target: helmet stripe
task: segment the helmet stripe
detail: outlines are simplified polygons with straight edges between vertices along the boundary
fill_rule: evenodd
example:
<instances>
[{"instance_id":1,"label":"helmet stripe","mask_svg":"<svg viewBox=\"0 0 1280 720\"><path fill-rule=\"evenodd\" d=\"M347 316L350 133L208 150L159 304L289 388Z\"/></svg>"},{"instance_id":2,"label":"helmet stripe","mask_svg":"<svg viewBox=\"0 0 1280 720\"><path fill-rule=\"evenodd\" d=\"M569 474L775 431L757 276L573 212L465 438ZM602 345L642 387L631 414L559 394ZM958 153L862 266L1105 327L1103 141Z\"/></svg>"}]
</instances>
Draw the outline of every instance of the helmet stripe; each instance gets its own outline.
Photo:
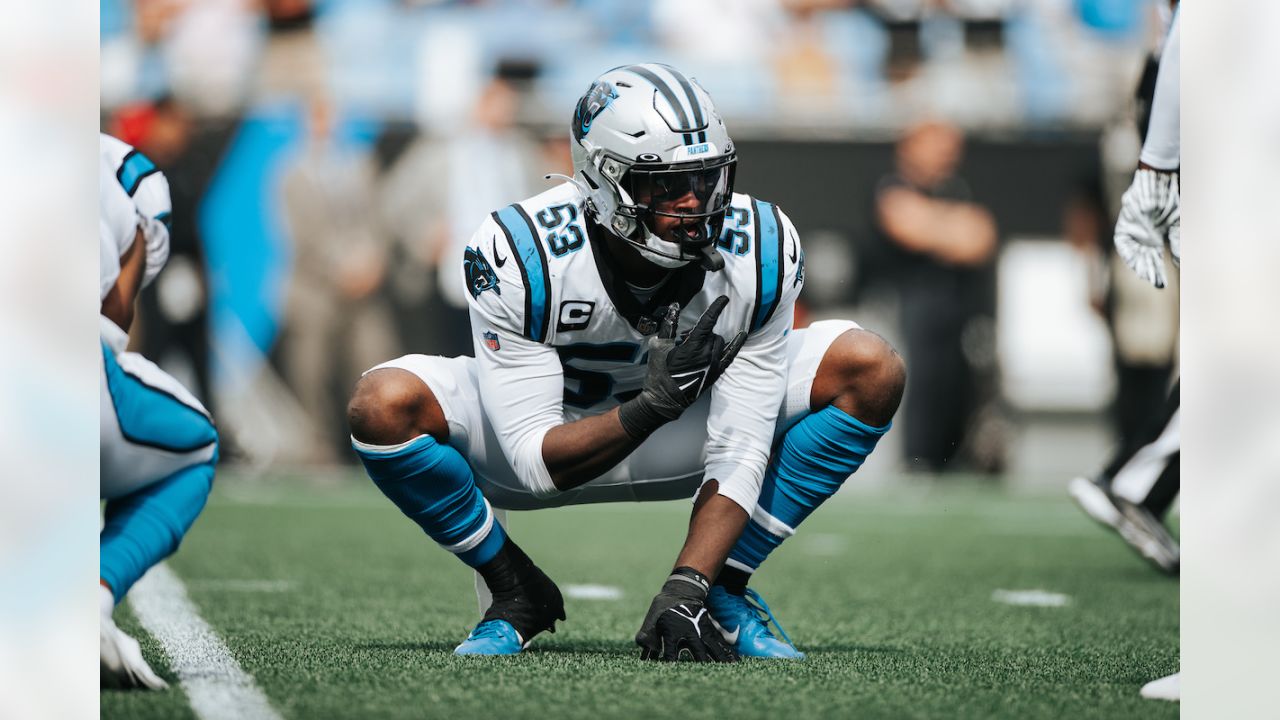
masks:
<instances>
[{"instance_id":1,"label":"helmet stripe","mask_svg":"<svg viewBox=\"0 0 1280 720\"><path fill-rule=\"evenodd\" d=\"M697 128L704 128L708 126L707 119L703 117L702 107L688 78L680 71L668 65L662 64L656 64L677 80L684 91L690 105L693 117L693 126ZM705 130L699 130L697 142L704 144L707 140Z\"/></svg>"},{"instance_id":2,"label":"helmet stripe","mask_svg":"<svg viewBox=\"0 0 1280 720\"><path fill-rule=\"evenodd\" d=\"M670 86L655 73L646 67L638 65L632 65L625 69L636 74L653 84L676 113L681 127L675 130L684 132L684 143L688 145L693 144L693 132L695 128L690 126L687 113Z\"/></svg>"},{"instance_id":3,"label":"helmet stripe","mask_svg":"<svg viewBox=\"0 0 1280 720\"><path fill-rule=\"evenodd\" d=\"M658 65L675 78L685 93L692 110L693 120L693 127L698 128L702 128L706 126L700 104L691 84L684 74L672 67L665 65ZM705 142L705 132L703 132L700 142Z\"/></svg>"}]
</instances>

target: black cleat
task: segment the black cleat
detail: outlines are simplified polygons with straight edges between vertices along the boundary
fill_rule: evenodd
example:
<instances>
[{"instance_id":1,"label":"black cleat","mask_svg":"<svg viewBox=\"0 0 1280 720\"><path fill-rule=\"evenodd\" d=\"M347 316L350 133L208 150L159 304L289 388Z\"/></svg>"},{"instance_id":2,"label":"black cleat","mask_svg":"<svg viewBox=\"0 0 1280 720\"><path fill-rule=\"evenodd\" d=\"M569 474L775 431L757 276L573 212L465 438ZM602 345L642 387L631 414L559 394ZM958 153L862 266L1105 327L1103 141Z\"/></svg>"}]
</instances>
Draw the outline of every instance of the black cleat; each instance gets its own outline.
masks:
<instances>
[{"instance_id":1,"label":"black cleat","mask_svg":"<svg viewBox=\"0 0 1280 720\"><path fill-rule=\"evenodd\" d=\"M562 597L556 585L534 565L524 569L524 575L516 589L494 594L493 601L483 618L466 640L455 649L455 655L509 655L521 652L536 634L544 630L555 632L554 621L565 619Z\"/></svg>"},{"instance_id":2,"label":"black cleat","mask_svg":"<svg viewBox=\"0 0 1280 720\"><path fill-rule=\"evenodd\" d=\"M492 560L477 569L484 579L492 595L492 603L483 615L481 626L493 620L507 621L519 635L522 646L526 645L537 634L544 631L554 632L556 620L566 620L562 595L553 581L535 565L529 557L509 537L499 552Z\"/></svg>"},{"instance_id":3,"label":"black cleat","mask_svg":"<svg viewBox=\"0 0 1280 720\"><path fill-rule=\"evenodd\" d=\"M482 621L505 620L515 628L526 645L537 634L544 631L555 632L555 622L566 618L562 595L555 583L536 566L530 565L523 573L515 590L493 593L493 600Z\"/></svg>"},{"instance_id":4,"label":"black cleat","mask_svg":"<svg viewBox=\"0 0 1280 720\"><path fill-rule=\"evenodd\" d=\"M1100 523L1117 531L1121 538L1143 557L1167 574L1175 576L1179 574L1180 554L1178 543L1159 519L1146 508L1112 494L1108 481L1077 476L1069 484L1069 492L1078 505L1091 517Z\"/></svg>"}]
</instances>

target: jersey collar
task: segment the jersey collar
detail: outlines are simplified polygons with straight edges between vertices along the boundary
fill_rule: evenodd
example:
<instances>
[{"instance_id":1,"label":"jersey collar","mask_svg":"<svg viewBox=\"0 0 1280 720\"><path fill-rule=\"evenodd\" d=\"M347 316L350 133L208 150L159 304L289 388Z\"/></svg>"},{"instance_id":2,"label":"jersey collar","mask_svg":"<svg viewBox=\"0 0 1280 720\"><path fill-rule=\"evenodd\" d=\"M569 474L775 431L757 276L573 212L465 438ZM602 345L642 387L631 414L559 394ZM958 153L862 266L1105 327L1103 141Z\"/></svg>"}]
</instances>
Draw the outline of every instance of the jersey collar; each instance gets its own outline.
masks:
<instances>
[{"instance_id":1,"label":"jersey collar","mask_svg":"<svg viewBox=\"0 0 1280 720\"><path fill-rule=\"evenodd\" d=\"M672 271L672 275L654 294L647 303L641 303L630 290L616 263L612 260L600 227L596 222L587 221L588 235L594 261L602 284L612 304L631 326L644 335L652 334L658 327L655 318L661 315L660 310L674 302L679 303L682 308L687 306L703 287L706 271L695 261Z\"/></svg>"}]
</instances>

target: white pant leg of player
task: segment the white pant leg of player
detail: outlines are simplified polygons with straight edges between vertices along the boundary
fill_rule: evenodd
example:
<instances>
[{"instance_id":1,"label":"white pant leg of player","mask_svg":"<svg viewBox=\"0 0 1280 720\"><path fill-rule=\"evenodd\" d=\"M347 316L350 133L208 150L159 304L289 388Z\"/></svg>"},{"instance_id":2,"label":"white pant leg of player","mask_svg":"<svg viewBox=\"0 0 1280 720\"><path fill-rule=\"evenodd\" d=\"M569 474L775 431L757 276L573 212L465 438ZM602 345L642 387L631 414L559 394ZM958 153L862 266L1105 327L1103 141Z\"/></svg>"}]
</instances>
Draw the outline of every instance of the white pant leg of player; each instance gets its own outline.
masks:
<instances>
[{"instance_id":1,"label":"white pant leg of player","mask_svg":"<svg viewBox=\"0 0 1280 720\"><path fill-rule=\"evenodd\" d=\"M104 335L101 372L100 496L107 501L100 539L100 579L104 585L102 595L101 642L103 681L110 684L159 688L165 685L146 664L136 642L115 627L111 615L113 608L148 569L175 551L205 504L211 488L218 449L216 428L205 409L181 384L137 353L118 353Z\"/></svg>"},{"instance_id":2,"label":"white pant leg of player","mask_svg":"<svg viewBox=\"0 0 1280 720\"><path fill-rule=\"evenodd\" d=\"M433 540L482 575L492 598L481 622L456 650L457 654L516 654L539 632L554 629L554 621L564 619L563 601L557 588L505 534L501 514L478 488L476 472L485 465L471 459L473 449L483 454L484 433L479 419L479 404L462 401L476 394L474 376L469 369L471 358L445 358L417 355L403 357L371 369L357 383L348 411L353 447L374 484Z\"/></svg>"}]
</instances>

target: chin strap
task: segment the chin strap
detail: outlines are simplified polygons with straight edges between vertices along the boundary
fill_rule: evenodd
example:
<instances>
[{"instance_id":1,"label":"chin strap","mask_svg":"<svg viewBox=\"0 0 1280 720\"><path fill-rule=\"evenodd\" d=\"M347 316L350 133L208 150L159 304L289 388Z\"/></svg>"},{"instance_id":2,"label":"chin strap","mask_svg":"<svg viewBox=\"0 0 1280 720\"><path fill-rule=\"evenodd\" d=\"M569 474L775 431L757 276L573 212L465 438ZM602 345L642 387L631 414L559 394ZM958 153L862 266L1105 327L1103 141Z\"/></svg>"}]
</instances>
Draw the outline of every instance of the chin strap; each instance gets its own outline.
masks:
<instances>
[{"instance_id":1,"label":"chin strap","mask_svg":"<svg viewBox=\"0 0 1280 720\"><path fill-rule=\"evenodd\" d=\"M720 253L715 249L714 244L701 247L701 257L698 258L700 264L703 269L709 272L716 272L722 270L725 266L724 260Z\"/></svg>"}]
</instances>

